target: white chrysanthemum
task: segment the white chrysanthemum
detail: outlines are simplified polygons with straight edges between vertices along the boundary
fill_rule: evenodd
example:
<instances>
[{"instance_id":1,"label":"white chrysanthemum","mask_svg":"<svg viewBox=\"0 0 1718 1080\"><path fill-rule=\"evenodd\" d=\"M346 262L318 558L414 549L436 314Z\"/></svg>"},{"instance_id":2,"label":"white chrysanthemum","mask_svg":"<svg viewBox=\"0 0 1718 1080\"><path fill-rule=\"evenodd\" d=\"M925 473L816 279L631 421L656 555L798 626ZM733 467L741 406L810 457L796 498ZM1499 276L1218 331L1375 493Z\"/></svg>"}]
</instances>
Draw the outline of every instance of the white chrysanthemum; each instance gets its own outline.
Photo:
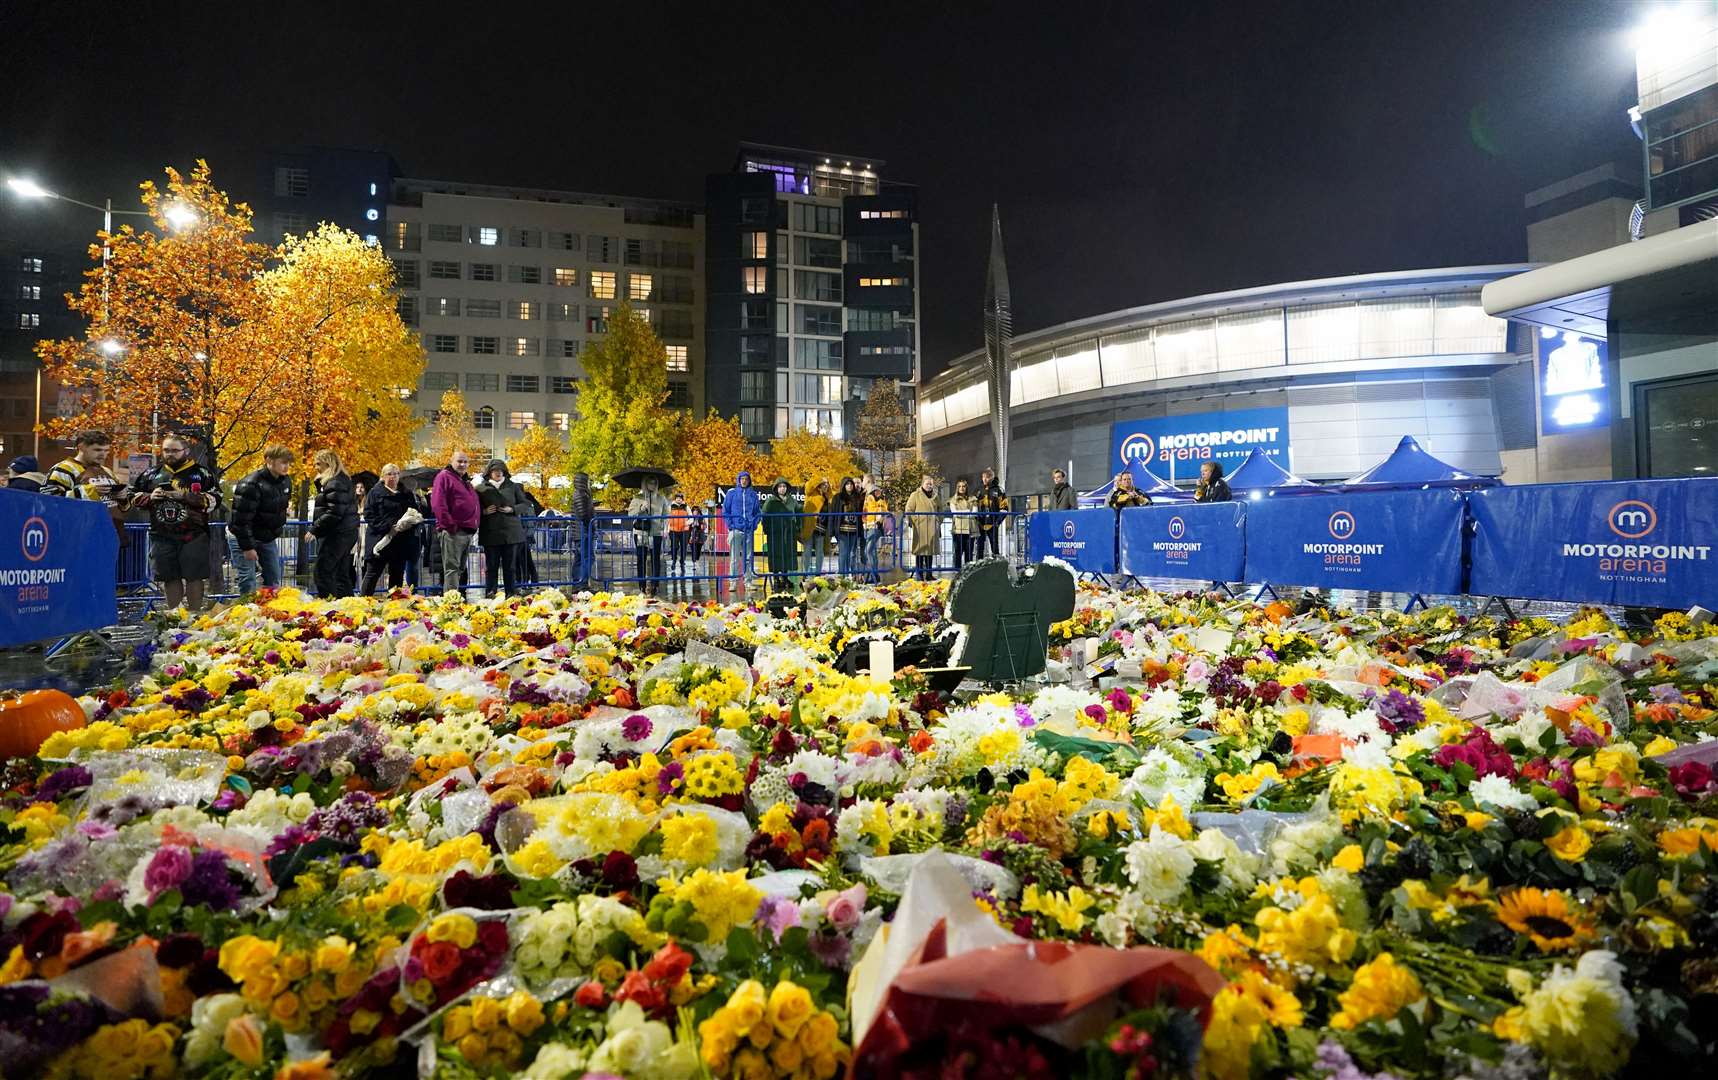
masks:
<instances>
[{"instance_id":1,"label":"white chrysanthemum","mask_svg":"<svg viewBox=\"0 0 1718 1080\"><path fill-rule=\"evenodd\" d=\"M1469 788L1469 793L1476 805L1489 805L1496 808L1514 810L1535 810L1538 806L1537 800L1530 794L1517 790L1509 779L1500 775L1492 774L1474 781Z\"/></svg>"},{"instance_id":2,"label":"white chrysanthemum","mask_svg":"<svg viewBox=\"0 0 1718 1080\"><path fill-rule=\"evenodd\" d=\"M1076 690L1068 686L1058 685L1046 688L1037 694L1030 704L1031 712L1041 726L1063 733L1071 733L1078 727L1086 707L1093 704L1101 704L1101 699L1094 693Z\"/></svg>"},{"instance_id":3,"label":"white chrysanthemum","mask_svg":"<svg viewBox=\"0 0 1718 1080\"><path fill-rule=\"evenodd\" d=\"M1184 809L1196 806L1203 800L1206 783L1205 773L1189 755L1176 752L1161 746L1148 751L1130 777L1123 783L1122 794L1126 799L1140 798L1149 806L1155 808L1171 797Z\"/></svg>"},{"instance_id":4,"label":"white chrysanthemum","mask_svg":"<svg viewBox=\"0 0 1718 1080\"><path fill-rule=\"evenodd\" d=\"M1196 856L1188 843L1154 825L1149 837L1129 845L1126 852L1126 869L1128 877L1142 897L1155 903L1170 904L1179 899L1196 867Z\"/></svg>"},{"instance_id":5,"label":"white chrysanthemum","mask_svg":"<svg viewBox=\"0 0 1718 1080\"><path fill-rule=\"evenodd\" d=\"M1242 851L1232 838L1215 828L1208 828L1199 833L1191 845L1194 855L1200 860L1214 863L1218 866L1223 890L1236 893L1251 891L1257 880L1257 871L1260 860L1259 856Z\"/></svg>"},{"instance_id":6,"label":"white chrysanthemum","mask_svg":"<svg viewBox=\"0 0 1718 1080\"><path fill-rule=\"evenodd\" d=\"M1341 828L1340 822L1335 816L1327 814L1312 820L1286 825L1270 843L1271 876L1284 876L1298 871L1316 868L1320 863L1320 854L1339 833Z\"/></svg>"},{"instance_id":7,"label":"white chrysanthemum","mask_svg":"<svg viewBox=\"0 0 1718 1080\"><path fill-rule=\"evenodd\" d=\"M842 764L837 758L809 750L801 750L785 765L785 772L790 777L797 773L803 773L808 781L819 786L828 791L835 791L839 786L838 771Z\"/></svg>"},{"instance_id":8,"label":"white chrysanthemum","mask_svg":"<svg viewBox=\"0 0 1718 1080\"><path fill-rule=\"evenodd\" d=\"M1162 723L1177 720L1181 715L1185 705L1178 691L1165 687L1155 691L1141 701L1136 710L1136 716L1142 720Z\"/></svg>"}]
</instances>

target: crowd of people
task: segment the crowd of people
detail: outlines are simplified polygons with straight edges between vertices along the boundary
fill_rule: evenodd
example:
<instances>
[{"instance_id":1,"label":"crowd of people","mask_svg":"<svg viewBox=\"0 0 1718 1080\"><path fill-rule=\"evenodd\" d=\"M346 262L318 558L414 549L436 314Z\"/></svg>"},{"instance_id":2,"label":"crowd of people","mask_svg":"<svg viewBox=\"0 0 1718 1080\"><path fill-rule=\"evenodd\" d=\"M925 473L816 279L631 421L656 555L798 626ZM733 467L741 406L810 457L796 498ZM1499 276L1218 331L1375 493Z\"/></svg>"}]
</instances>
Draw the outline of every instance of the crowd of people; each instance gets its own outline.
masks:
<instances>
[{"instance_id":1,"label":"crowd of people","mask_svg":"<svg viewBox=\"0 0 1718 1080\"><path fill-rule=\"evenodd\" d=\"M602 578L654 595L666 584L679 592L699 582L729 582L742 592L760 582L773 592L826 572L875 584L898 563L920 581L1003 551L1011 505L993 469L956 479L948 496L928 474L897 509L880 483L869 474L815 482L799 490L780 477L763 493L743 471L717 502L690 502L667 475L645 475L621 517L598 510L587 474L573 476L567 514L547 510L500 458L473 475L471 455L459 450L442 467L412 483L398 464L387 463L377 473L349 472L336 450L324 449L312 455L311 507L298 552L319 596L346 596L427 584L432 569L443 588L513 594L539 580L533 548L546 543L567 557L562 581L578 587L590 579L598 553L593 523L602 523L607 537L630 532L633 575L607 565ZM219 552L211 553L212 523L224 522L225 551L239 595L283 584L282 540L293 517L295 452L282 445L266 447L261 466L233 483L229 504L216 474L180 434L162 438L159 463L123 482L108 469L113 439L102 431L78 433L73 455L43 474L35 457L18 457L7 470L9 488L106 503L124 542L127 521L147 521L149 566L169 605L200 606L221 570ZM1194 495L1199 503L1232 499L1221 465L1206 461ZM1125 470L1117 475L1106 503L1115 511L1152 502ZM1064 470L1054 469L1043 509L1075 510L1079 499ZM481 551L482 582L470 581L473 550Z\"/></svg>"}]
</instances>

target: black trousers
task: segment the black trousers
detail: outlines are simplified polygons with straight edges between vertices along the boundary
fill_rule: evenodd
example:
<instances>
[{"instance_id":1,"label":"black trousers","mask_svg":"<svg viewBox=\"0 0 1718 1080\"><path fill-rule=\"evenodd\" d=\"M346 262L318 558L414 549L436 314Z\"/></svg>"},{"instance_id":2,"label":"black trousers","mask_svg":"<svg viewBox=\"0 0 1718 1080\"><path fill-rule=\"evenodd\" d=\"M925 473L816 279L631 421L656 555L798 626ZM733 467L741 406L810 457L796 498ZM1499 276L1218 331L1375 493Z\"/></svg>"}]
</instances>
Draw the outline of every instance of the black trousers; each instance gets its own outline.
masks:
<instances>
[{"instance_id":1,"label":"black trousers","mask_svg":"<svg viewBox=\"0 0 1718 1080\"><path fill-rule=\"evenodd\" d=\"M933 555L915 555L915 577L921 581L931 581L933 577Z\"/></svg>"},{"instance_id":2,"label":"black trousers","mask_svg":"<svg viewBox=\"0 0 1718 1080\"><path fill-rule=\"evenodd\" d=\"M355 584L355 568L351 552L357 541L357 532L353 530L339 532L318 541L314 570L315 591L319 597L328 598L353 596Z\"/></svg>"},{"instance_id":3,"label":"black trousers","mask_svg":"<svg viewBox=\"0 0 1718 1080\"><path fill-rule=\"evenodd\" d=\"M641 579L640 590L654 596L658 586L658 579L663 578L663 538L659 536L651 536L648 544L635 541L635 553L637 568L637 577Z\"/></svg>"},{"instance_id":4,"label":"black trousers","mask_svg":"<svg viewBox=\"0 0 1718 1080\"><path fill-rule=\"evenodd\" d=\"M954 567L957 573L965 564L974 560L974 550L976 537L972 534L957 534L953 534L954 550Z\"/></svg>"},{"instance_id":5,"label":"black trousers","mask_svg":"<svg viewBox=\"0 0 1718 1080\"><path fill-rule=\"evenodd\" d=\"M981 531L978 537L977 552L977 557L984 558L984 549L987 542L992 556L1000 556L999 545L999 528L993 527Z\"/></svg>"},{"instance_id":6,"label":"black trousers","mask_svg":"<svg viewBox=\"0 0 1718 1080\"><path fill-rule=\"evenodd\" d=\"M484 549L485 565L485 595L492 598L496 593L498 575L502 578L504 591L508 595L516 595L519 590L519 544L490 545Z\"/></svg>"}]
</instances>

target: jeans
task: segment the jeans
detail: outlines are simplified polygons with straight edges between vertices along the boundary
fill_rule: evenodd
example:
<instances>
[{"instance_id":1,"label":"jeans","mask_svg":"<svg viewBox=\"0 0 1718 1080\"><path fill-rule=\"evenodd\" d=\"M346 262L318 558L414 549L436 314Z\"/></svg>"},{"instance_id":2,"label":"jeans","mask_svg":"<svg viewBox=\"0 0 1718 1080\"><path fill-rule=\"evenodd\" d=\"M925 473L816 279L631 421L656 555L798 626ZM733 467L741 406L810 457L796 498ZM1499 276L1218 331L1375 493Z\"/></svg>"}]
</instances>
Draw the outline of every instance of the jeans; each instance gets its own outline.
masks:
<instances>
[{"instance_id":1,"label":"jeans","mask_svg":"<svg viewBox=\"0 0 1718 1080\"><path fill-rule=\"evenodd\" d=\"M840 532L838 536L838 574L843 577L854 577L862 565L860 553L861 537L858 532Z\"/></svg>"},{"instance_id":2,"label":"jeans","mask_svg":"<svg viewBox=\"0 0 1718 1080\"><path fill-rule=\"evenodd\" d=\"M463 591L466 561L475 535L469 532L442 532L441 537L441 581L444 594L451 591Z\"/></svg>"},{"instance_id":3,"label":"jeans","mask_svg":"<svg viewBox=\"0 0 1718 1080\"><path fill-rule=\"evenodd\" d=\"M965 564L974 560L974 543L975 537L969 533L963 534L957 533L953 535L954 551L954 568L957 574Z\"/></svg>"},{"instance_id":4,"label":"jeans","mask_svg":"<svg viewBox=\"0 0 1718 1080\"><path fill-rule=\"evenodd\" d=\"M742 581L748 581L756 577L755 556L754 550L755 534L753 530L730 530L728 534L731 561L735 564L731 572Z\"/></svg>"},{"instance_id":5,"label":"jeans","mask_svg":"<svg viewBox=\"0 0 1718 1080\"><path fill-rule=\"evenodd\" d=\"M868 534L862 559L862 564L865 568L870 582L875 583L880 580L879 574L880 570L878 563L880 556L880 548L884 535L883 528L879 525L872 527Z\"/></svg>"},{"instance_id":6,"label":"jeans","mask_svg":"<svg viewBox=\"0 0 1718 1080\"><path fill-rule=\"evenodd\" d=\"M815 532L803 541L801 557L801 570L805 575L814 576L822 572L822 568L824 544L826 538L824 534Z\"/></svg>"},{"instance_id":7,"label":"jeans","mask_svg":"<svg viewBox=\"0 0 1718 1080\"><path fill-rule=\"evenodd\" d=\"M227 540L230 557L237 577L237 589L240 595L248 595L256 591L258 584L259 570L262 587L279 587L282 579L281 561L274 541L256 544L254 549L258 560L253 563L244 556L235 537L228 533Z\"/></svg>"},{"instance_id":8,"label":"jeans","mask_svg":"<svg viewBox=\"0 0 1718 1080\"><path fill-rule=\"evenodd\" d=\"M493 597L496 592L498 576L502 579L504 592L511 597L519 592L520 544L497 544L484 548L485 560L485 597Z\"/></svg>"}]
</instances>

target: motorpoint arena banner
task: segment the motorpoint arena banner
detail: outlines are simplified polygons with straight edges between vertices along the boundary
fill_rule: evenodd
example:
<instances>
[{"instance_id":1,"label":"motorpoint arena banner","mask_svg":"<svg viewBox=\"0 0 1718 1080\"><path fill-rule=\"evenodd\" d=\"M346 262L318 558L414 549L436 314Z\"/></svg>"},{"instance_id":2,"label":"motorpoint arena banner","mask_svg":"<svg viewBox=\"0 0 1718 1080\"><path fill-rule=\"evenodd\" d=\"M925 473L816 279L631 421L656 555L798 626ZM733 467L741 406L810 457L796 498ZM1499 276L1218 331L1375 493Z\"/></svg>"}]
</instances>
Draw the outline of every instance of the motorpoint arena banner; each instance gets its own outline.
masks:
<instances>
[{"instance_id":1,"label":"motorpoint arena banner","mask_svg":"<svg viewBox=\"0 0 1718 1080\"><path fill-rule=\"evenodd\" d=\"M1172 578L1230 582L1243 580L1246 543L1245 534L1247 504L1240 502L1154 506L1125 509L1120 514L1120 567L1122 572L1139 577Z\"/></svg>"},{"instance_id":2,"label":"motorpoint arena banner","mask_svg":"<svg viewBox=\"0 0 1718 1080\"><path fill-rule=\"evenodd\" d=\"M117 537L105 504L0 489L0 647L17 645L111 625L117 622L116 581Z\"/></svg>"},{"instance_id":3,"label":"motorpoint arena banner","mask_svg":"<svg viewBox=\"0 0 1718 1080\"><path fill-rule=\"evenodd\" d=\"M1134 461L1142 461L1151 472L1164 479L1182 482L1194 480L1202 464L1208 460L1218 461L1228 473L1241 464L1255 447L1290 471L1288 410L1284 406L1113 422L1111 465L1116 472Z\"/></svg>"},{"instance_id":4,"label":"motorpoint arena banner","mask_svg":"<svg viewBox=\"0 0 1718 1080\"><path fill-rule=\"evenodd\" d=\"M1463 592L1462 553L1463 495L1442 489L1399 492L1341 495L1315 499L1273 498L1248 503L1246 514L1246 578L1250 582L1329 588L1450 595Z\"/></svg>"},{"instance_id":5,"label":"motorpoint arena banner","mask_svg":"<svg viewBox=\"0 0 1718 1080\"><path fill-rule=\"evenodd\" d=\"M1469 494L1469 508L1475 524L1469 591L1481 595L1685 609L1695 604L1718 609L1718 478L1501 487Z\"/></svg>"},{"instance_id":6,"label":"motorpoint arena banner","mask_svg":"<svg viewBox=\"0 0 1718 1080\"><path fill-rule=\"evenodd\" d=\"M1028 547L1030 557L1035 561L1053 557L1070 564L1076 571L1105 574L1116 571L1116 512L1106 507L1072 511L1041 511L1031 514L1028 525Z\"/></svg>"}]
</instances>

